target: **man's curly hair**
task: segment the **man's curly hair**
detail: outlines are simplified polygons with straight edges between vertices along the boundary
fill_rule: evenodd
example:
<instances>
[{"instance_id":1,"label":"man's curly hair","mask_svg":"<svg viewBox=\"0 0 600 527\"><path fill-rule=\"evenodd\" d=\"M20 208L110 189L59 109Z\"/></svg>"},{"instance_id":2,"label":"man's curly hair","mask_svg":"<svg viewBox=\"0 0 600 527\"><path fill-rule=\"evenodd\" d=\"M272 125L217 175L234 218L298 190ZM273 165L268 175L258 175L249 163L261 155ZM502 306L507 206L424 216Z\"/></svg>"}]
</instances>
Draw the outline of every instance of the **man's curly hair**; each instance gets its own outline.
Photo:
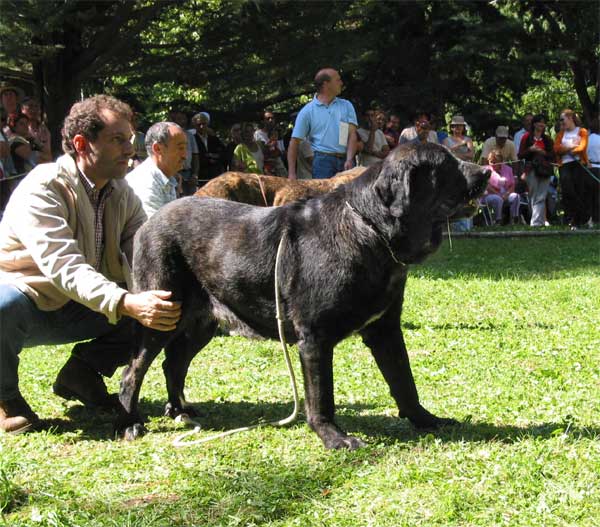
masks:
<instances>
[{"instance_id":1,"label":"man's curly hair","mask_svg":"<svg viewBox=\"0 0 600 527\"><path fill-rule=\"evenodd\" d=\"M68 115L65 119L62 130L62 143L63 151L67 154L75 154L75 149L72 141L75 135L81 134L90 141L97 139L99 133L106 125L101 115L103 111L107 110L115 113L131 121L132 117L132 110L129 105L111 96L102 94L93 96L76 103L72 106Z\"/></svg>"}]
</instances>

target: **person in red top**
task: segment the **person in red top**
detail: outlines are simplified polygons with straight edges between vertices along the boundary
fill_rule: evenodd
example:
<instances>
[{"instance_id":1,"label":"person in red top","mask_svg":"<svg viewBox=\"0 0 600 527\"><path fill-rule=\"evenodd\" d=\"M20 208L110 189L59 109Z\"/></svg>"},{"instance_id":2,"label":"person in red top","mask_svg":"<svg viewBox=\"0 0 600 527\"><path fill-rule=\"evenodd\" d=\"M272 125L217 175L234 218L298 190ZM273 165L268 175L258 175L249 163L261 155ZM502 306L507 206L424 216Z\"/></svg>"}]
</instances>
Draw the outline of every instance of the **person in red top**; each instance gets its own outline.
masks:
<instances>
[{"instance_id":1,"label":"person in red top","mask_svg":"<svg viewBox=\"0 0 600 527\"><path fill-rule=\"evenodd\" d=\"M573 231L586 223L590 217L592 208L591 197L586 191L586 185L588 176L581 165L587 165L588 161L587 157L588 131L584 128L579 126L580 121L576 113L569 109L564 109L560 116L561 131L557 134L554 144L554 151L558 158L560 177L560 183L562 190L562 200L566 218Z\"/></svg>"},{"instance_id":2,"label":"person in red top","mask_svg":"<svg viewBox=\"0 0 600 527\"><path fill-rule=\"evenodd\" d=\"M550 179L553 173L553 167L552 162L554 158L552 139L545 133L546 127L545 117L541 114L532 117L530 130L523 135L520 141L518 158L525 161L525 169L522 176L527 182L530 207L532 211L530 225L535 227L549 225L546 218L546 199L550 184Z\"/></svg>"}]
</instances>

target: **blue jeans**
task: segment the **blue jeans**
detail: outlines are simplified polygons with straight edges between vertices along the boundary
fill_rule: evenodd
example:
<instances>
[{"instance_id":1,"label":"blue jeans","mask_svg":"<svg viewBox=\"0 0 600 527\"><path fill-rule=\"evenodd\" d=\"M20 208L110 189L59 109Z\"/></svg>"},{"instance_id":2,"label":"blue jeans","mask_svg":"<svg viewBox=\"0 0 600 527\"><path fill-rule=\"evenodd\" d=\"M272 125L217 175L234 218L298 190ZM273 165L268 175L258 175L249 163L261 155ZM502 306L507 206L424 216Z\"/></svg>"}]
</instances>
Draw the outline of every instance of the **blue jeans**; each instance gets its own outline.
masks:
<instances>
[{"instance_id":1,"label":"blue jeans","mask_svg":"<svg viewBox=\"0 0 600 527\"><path fill-rule=\"evenodd\" d=\"M19 352L25 347L70 343L90 339L94 340L76 345L71 351L101 374L111 376L119 366L127 363L132 351L134 331L134 320L124 317L115 325L109 323L105 315L93 311L79 303L71 301L56 311L40 311L31 299L14 286L0 283L0 400L10 400L19 394L18 383Z\"/></svg>"},{"instance_id":2,"label":"blue jeans","mask_svg":"<svg viewBox=\"0 0 600 527\"><path fill-rule=\"evenodd\" d=\"M313 179L324 179L332 177L339 172L344 171L345 158L341 158L323 154L319 152L314 152L314 155L312 167L312 171Z\"/></svg>"}]
</instances>

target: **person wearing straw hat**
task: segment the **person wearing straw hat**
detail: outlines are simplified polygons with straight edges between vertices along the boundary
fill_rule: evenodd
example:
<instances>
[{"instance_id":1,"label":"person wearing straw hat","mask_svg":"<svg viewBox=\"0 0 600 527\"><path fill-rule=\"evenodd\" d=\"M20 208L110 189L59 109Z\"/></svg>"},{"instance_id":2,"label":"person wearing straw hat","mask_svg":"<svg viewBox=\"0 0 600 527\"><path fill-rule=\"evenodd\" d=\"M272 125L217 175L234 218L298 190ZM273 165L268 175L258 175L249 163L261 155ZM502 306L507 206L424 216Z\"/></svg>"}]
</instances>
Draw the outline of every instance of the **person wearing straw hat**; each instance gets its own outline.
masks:
<instances>
[{"instance_id":1,"label":"person wearing straw hat","mask_svg":"<svg viewBox=\"0 0 600 527\"><path fill-rule=\"evenodd\" d=\"M461 115L456 115L452 117L450 125L450 135L444 139L443 143L455 156L464 161L472 162L474 153L473 143L470 137L466 136L466 123L464 117Z\"/></svg>"},{"instance_id":2,"label":"person wearing straw hat","mask_svg":"<svg viewBox=\"0 0 600 527\"><path fill-rule=\"evenodd\" d=\"M488 157L490 152L495 149L499 150L505 163L509 163L515 166L518 162L517 152L514 142L508 138L508 126L501 125L496 128L495 135L489 138L484 142L481 154L480 163L484 165L487 164Z\"/></svg>"},{"instance_id":3,"label":"person wearing straw hat","mask_svg":"<svg viewBox=\"0 0 600 527\"><path fill-rule=\"evenodd\" d=\"M18 113L18 105L24 96L24 91L19 87L7 82L0 82L0 103L8 115Z\"/></svg>"}]
</instances>

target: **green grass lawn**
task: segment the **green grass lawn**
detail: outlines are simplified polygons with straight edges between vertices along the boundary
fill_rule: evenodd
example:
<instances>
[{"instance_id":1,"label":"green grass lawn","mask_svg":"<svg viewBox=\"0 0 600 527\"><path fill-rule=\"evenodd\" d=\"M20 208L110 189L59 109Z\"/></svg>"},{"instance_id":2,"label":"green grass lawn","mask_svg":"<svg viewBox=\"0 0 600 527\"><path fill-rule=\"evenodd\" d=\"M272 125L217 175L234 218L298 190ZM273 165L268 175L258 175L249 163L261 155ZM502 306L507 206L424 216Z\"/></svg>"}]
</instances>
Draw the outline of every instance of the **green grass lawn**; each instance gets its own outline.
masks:
<instances>
[{"instance_id":1,"label":"green grass lawn","mask_svg":"<svg viewBox=\"0 0 600 527\"><path fill-rule=\"evenodd\" d=\"M356 452L326 451L302 419L288 428L264 428L203 445L175 449L171 441L186 429L161 415L166 393L159 362L154 363L142 388L142 410L150 415L148 435L134 443L111 440L112 416L94 413L73 402L65 402L50 393L54 377L69 353L70 347L40 347L22 352L21 390L38 414L50 422L49 430L16 437L0 436L0 504L3 524L13 526L323 526L600 526L600 242L597 235L553 238L489 239L454 239L452 253L446 245L425 264L411 269L402 323L422 404L435 413L460 419L462 425L439 433L416 433L406 421L398 419L391 397L367 349L357 337L339 344L334 361L339 422L345 429L367 441L368 446ZM193 361L187 384L187 396L202 411L202 437L217 431L287 416L292 408L290 385L278 343L219 336ZM118 389L118 376L110 380L112 390Z\"/></svg>"}]
</instances>

